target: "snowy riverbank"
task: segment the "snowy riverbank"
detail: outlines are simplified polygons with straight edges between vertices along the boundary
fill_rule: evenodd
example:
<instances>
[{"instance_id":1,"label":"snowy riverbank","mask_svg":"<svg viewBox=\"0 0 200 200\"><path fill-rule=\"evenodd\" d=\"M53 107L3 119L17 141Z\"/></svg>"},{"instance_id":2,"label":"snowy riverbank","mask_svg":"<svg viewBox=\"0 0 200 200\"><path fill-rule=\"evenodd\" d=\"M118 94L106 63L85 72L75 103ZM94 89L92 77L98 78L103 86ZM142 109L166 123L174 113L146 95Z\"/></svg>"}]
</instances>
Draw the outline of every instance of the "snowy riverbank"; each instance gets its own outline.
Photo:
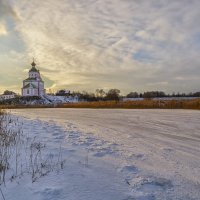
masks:
<instances>
[{"instance_id":1,"label":"snowy riverbank","mask_svg":"<svg viewBox=\"0 0 200 200\"><path fill-rule=\"evenodd\" d=\"M7 183L6 187L2 187L6 200L27 199L41 200L45 199L52 200L62 199L73 200L134 200L162 200L175 199L186 200L193 199L197 200L200 199L200 161L199 157L200 149L200 111L172 110L101 110L79 109L27 109L11 111L16 116L18 116L23 129L23 132L46 144L47 150L56 156L59 146L62 150L62 158L65 162L62 170L54 171L32 183L30 178L26 174L16 181Z\"/></svg>"}]
</instances>

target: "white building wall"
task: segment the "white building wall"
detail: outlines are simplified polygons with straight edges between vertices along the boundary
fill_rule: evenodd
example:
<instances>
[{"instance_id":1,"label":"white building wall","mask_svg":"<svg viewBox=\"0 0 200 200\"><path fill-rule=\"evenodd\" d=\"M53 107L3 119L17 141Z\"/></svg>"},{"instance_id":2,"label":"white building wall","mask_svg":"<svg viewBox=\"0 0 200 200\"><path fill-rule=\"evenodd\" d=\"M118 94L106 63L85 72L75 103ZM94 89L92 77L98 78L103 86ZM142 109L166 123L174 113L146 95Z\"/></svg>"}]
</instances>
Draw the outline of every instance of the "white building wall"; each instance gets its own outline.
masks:
<instances>
[{"instance_id":1,"label":"white building wall","mask_svg":"<svg viewBox=\"0 0 200 200\"><path fill-rule=\"evenodd\" d=\"M40 82L39 87L39 95L44 95L45 93L44 87L44 83L42 82Z\"/></svg>"},{"instance_id":2,"label":"white building wall","mask_svg":"<svg viewBox=\"0 0 200 200\"><path fill-rule=\"evenodd\" d=\"M11 99L15 98L15 95L13 94L11 95L0 95L0 100L4 100Z\"/></svg>"},{"instance_id":3,"label":"white building wall","mask_svg":"<svg viewBox=\"0 0 200 200\"><path fill-rule=\"evenodd\" d=\"M40 76L38 72L29 72L29 77L32 78L39 78Z\"/></svg>"},{"instance_id":4,"label":"white building wall","mask_svg":"<svg viewBox=\"0 0 200 200\"><path fill-rule=\"evenodd\" d=\"M22 89L22 96L38 96L38 89L32 88L25 88L27 89Z\"/></svg>"},{"instance_id":5,"label":"white building wall","mask_svg":"<svg viewBox=\"0 0 200 200\"><path fill-rule=\"evenodd\" d=\"M38 89L33 89L33 94L34 96L38 96L39 94L38 93Z\"/></svg>"}]
</instances>

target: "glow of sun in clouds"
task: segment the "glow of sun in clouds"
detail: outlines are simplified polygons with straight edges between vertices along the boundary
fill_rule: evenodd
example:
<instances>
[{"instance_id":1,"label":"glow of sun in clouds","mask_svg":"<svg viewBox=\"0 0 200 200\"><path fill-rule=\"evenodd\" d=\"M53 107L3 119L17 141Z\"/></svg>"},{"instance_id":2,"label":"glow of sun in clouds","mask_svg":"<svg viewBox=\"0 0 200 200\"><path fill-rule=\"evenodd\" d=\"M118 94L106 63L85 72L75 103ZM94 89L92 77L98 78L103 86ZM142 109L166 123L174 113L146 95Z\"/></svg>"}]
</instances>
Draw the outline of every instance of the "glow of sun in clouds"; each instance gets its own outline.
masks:
<instances>
[{"instance_id":1,"label":"glow of sun in clouds","mask_svg":"<svg viewBox=\"0 0 200 200\"><path fill-rule=\"evenodd\" d=\"M85 0L47 0L43 1L37 0L0 0L0 67L1 71L0 78L0 82L1 90L8 88L13 88L13 90L20 91L21 85L21 81L26 75L25 69L28 69L32 57L36 57L39 68L45 79L46 87L61 88L67 88L73 90L86 90L93 91L97 88L119 88L125 93L129 91L162 90L169 92L178 91L194 91L199 89L200 63L199 57L200 49L200 28L199 24L200 14L200 0L139 0Z\"/></svg>"}]
</instances>

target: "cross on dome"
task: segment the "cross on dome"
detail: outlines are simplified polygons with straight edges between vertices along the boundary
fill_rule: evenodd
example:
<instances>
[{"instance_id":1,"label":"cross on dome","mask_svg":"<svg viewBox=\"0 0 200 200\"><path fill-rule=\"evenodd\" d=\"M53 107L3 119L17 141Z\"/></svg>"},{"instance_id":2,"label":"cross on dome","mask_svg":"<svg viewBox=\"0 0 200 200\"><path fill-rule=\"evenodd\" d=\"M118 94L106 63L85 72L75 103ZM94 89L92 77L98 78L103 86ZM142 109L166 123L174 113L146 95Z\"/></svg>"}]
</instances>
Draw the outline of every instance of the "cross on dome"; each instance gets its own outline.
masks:
<instances>
[{"instance_id":1,"label":"cross on dome","mask_svg":"<svg viewBox=\"0 0 200 200\"><path fill-rule=\"evenodd\" d=\"M36 65L34 58L33 57L33 61L31 65L33 66L31 67L35 67Z\"/></svg>"}]
</instances>

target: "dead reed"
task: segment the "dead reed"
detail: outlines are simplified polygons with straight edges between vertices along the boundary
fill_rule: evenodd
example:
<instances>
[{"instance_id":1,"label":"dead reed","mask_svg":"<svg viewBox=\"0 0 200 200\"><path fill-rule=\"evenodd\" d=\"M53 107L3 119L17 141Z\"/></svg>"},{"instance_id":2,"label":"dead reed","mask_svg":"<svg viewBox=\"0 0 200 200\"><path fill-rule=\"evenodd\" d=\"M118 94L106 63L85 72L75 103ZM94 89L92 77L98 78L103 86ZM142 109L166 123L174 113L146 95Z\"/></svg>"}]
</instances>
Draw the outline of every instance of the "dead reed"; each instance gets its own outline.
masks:
<instances>
[{"instance_id":1,"label":"dead reed","mask_svg":"<svg viewBox=\"0 0 200 200\"><path fill-rule=\"evenodd\" d=\"M0 109L0 185L4 184L5 186L7 181L13 181L18 178L26 174L30 175L33 183L39 178L46 175L52 171L61 169L63 168L64 160L62 160L62 153L60 148L59 152L56 152L57 156L47 151L47 144L40 141L38 141L36 137L30 137L31 133L24 133L23 128L23 123L19 122L17 117L13 117L7 112Z\"/></svg>"},{"instance_id":2,"label":"dead reed","mask_svg":"<svg viewBox=\"0 0 200 200\"><path fill-rule=\"evenodd\" d=\"M71 103L48 105L7 105L2 108L6 109L4 108L11 109L15 109L36 108L81 108L102 109L151 109L192 109L199 110L200 108L200 99L180 100L157 100L150 99L146 100L139 100L141 101L136 100L123 102L124 101L105 101L85 102Z\"/></svg>"}]
</instances>

